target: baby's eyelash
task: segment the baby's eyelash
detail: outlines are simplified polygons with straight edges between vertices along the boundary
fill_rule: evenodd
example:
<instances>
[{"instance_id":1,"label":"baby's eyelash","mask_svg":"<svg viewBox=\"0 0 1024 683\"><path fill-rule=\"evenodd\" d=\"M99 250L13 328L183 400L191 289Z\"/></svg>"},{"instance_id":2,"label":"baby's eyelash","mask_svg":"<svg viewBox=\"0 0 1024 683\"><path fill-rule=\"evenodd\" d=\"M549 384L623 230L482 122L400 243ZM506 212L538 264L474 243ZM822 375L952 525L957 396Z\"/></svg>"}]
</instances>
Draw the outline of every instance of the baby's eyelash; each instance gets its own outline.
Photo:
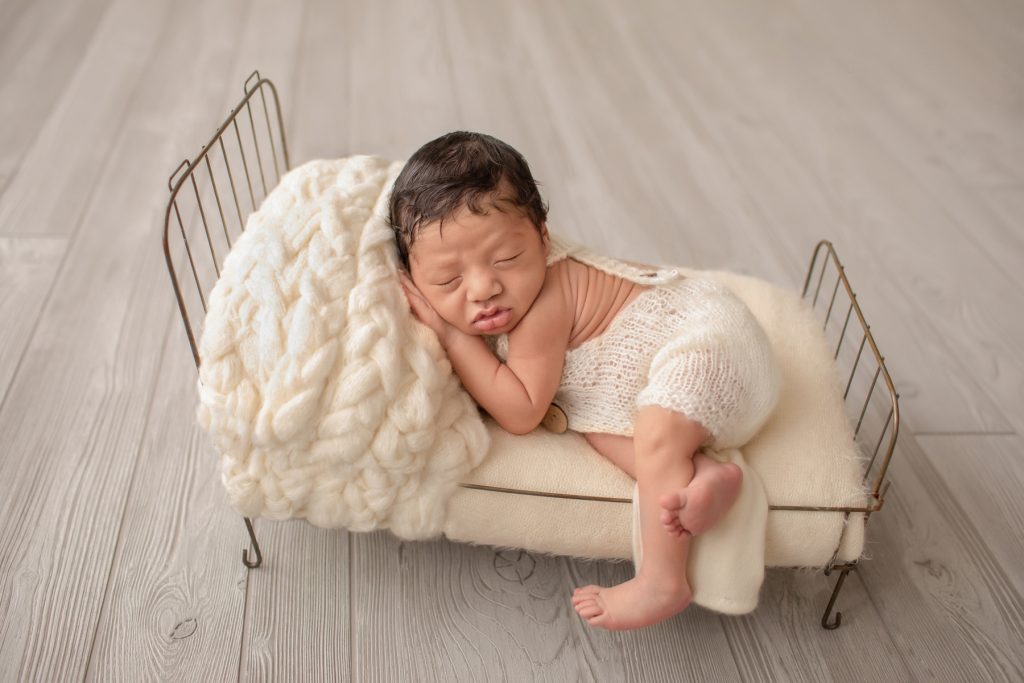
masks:
<instances>
[{"instance_id":1,"label":"baby's eyelash","mask_svg":"<svg viewBox=\"0 0 1024 683\"><path fill-rule=\"evenodd\" d=\"M497 261L500 263L511 261L517 258L525 252L520 252L508 258Z\"/></svg>"},{"instance_id":2,"label":"baby's eyelash","mask_svg":"<svg viewBox=\"0 0 1024 683\"><path fill-rule=\"evenodd\" d=\"M439 283L435 283L436 285L441 287L449 285L453 283L461 277L462 276L457 276L445 282Z\"/></svg>"}]
</instances>

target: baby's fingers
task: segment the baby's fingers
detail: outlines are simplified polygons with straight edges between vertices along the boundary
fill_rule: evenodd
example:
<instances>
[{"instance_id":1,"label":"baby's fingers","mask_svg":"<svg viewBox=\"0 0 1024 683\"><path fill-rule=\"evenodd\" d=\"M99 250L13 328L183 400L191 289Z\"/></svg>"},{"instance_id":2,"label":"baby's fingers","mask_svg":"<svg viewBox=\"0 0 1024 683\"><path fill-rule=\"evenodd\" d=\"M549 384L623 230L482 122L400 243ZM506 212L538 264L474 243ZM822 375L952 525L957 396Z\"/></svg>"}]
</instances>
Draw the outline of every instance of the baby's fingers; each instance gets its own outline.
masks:
<instances>
[{"instance_id":1,"label":"baby's fingers","mask_svg":"<svg viewBox=\"0 0 1024 683\"><path fill-rule=\"evenodd\" d=\"M435 316L433 309L423 296L408 277L400 274L403 291L414 315L422 322L430 324Z\"/></svg>"},{"instance_id":2,"label":"baby's fingers","mask_svg":"<svg viewBox=\"0 0 1024 683\"><path fill-rule=\"evenodd\" d=\"M400 280L400 284L404 293L411 303L414 297L418 299L422 298L422 296L410 279L405 274L399 273Z\"/></svg>"}]
</instances>

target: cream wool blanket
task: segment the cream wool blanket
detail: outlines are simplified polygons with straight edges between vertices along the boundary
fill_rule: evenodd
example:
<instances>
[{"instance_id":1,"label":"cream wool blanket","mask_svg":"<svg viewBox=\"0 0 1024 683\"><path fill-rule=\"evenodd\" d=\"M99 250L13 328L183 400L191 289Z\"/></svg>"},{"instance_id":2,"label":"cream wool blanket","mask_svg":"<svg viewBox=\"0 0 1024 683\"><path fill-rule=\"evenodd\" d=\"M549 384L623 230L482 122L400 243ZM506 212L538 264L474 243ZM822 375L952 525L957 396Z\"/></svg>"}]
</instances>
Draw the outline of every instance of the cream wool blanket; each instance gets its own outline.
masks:
<instances>
[{"instance_id":1,"label":"cream wool blanket","mask_svg":"<svg viewBox=\"0 0 1024 683\"><path fill-rule=\"evenodd\" d=\"M315 525L365 531L386 528L404 539L424 539L442 533L447 504L459 481L485 458L490 442L474 401L464 392L433 332L413 318L399 285L393 234L386 222L388 193L402 165L366 155L337 160L310 162L287 173L254 214L223 264L221 275L211 294L200 349L198 422L208 431L221 455L221 476L234 509L246 516L276 519L304 518Z\"/></svg>"}]
</instances>

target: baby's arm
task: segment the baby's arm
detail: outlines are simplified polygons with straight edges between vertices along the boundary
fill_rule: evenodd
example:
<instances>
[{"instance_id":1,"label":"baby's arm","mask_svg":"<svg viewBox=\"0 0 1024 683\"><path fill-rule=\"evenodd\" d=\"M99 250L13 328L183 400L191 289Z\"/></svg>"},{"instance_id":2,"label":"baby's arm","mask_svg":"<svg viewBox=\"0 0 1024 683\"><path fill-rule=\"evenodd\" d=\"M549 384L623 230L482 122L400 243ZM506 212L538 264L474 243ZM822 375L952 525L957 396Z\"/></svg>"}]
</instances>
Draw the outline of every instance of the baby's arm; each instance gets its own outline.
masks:
<instances>
[{"instance_id":1,"label":"baby's arm","mask_svg":"<svg viewBox=\"0 0 1024 683\"><path fill-rule=\"evenodd\" d=\"M529 311L509 336L509 352L505 364L496 358L482 338L457 331L451 335L447 350L453 368L467 390L482 407L507 431L517 434L527 434L540 424L559 386L572 320L559 287L545 287Z\"/></svg>"},{"instance_id":2,"label":"baby's arm","mask_svg":"<svg viewBox=\"0 0 1024 683\"><path fill-rule=\"evenodd\" d=\"M464 333L444 322L442 332L436 329L454 370L467 390L482 407L507 431L518 434L528 433L540 423L558 388L572 324L572 308L564 289L553 271L549 271L548 279L530 309L509 336L509 352L506 364L502 363L491 351L482 337ZM420 296L412 283L406 280L407 292L411 288L414 296ZM419 306L413 306L415 311L426 304L421 300ZM424 315L437 314L423 310Z\"/></svg>"}]
</instances>

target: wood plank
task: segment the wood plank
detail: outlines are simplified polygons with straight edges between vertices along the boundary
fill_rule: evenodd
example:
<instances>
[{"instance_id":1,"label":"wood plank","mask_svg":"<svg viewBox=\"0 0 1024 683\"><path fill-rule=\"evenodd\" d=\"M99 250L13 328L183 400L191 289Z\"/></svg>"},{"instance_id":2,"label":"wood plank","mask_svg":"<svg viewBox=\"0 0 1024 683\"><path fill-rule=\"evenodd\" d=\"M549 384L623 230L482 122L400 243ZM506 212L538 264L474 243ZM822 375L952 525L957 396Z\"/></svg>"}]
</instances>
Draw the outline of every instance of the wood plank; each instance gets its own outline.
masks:
<instances>
[{"instance_id":1,"label":"wood plank","mask_svg":"<svg viewBox=\"0 0 1024 683\"><path fill-rule=\"evenodd\" d=\"M63 238L0 238L0 320L11 322L0 327L0 405L16 372L23 353L58 270L68 241Z\"/></svg>"},{"instance_id":2,"label":"wood plank","mask_svg":"<svg viewBox=\"0 0 1024 683\"><path fill-rule=\"evenodd\" d=\"M949 214L950 223L960 232L960 239L968 241L985 254L1020 289L1024 289L1024 277L1017 266L1024 257L1024 240L1011 220L1001 221L987 200L989 194L1021 187L1020 183L1007 182L1006 174L999 182L984 182L980 174L971 172L972 165L990 166L992 162L984 158L982 148L971 150L971 158L959 150L947 150L946 138L963 134L964 122L952 118L953 126L942 120L933 125L921 125L933 117L932 93L922 93L920 88L895 87L891 80L873 77L880 67L871 61L874 56L858 49L858 37L843 31L834 36L838 64L843 79L856 84L849 96L848 105L857 97L864 101L886 102L887 107L858 107L858 118L885 149L891 150L901 163L911 167L913 175L935 203ZM973 33L969 25L990 15L986 12L969 12L954 4L942 3L909 17L899 14L895 23L916 24L926 17L927 29L914 31L924 41L934 41L938 30L954 49L943 57L964 63L957 67L958 73L968 69L985 75L990 97L983 101L1002 110L1007 105L1002 99L1012 91L1013 66L1019 66L1024 52L1019 45L1013 47L1018 53L1015 65L989 63L970 53L986 47L1007 47L1003 41L987 39ZM1000 146L988 156L995 156L994 162L1016 170L1024 165ZM950 74L944 74L942 93L957 91L957 101L966 99L948 81ZM1001 133L1000 138L1022 138L1019 127L1011 126ZM929 71L943 71L930 60L925 68ZM806 49L825 49L824 43ZM966 87L979 87L969 82ZM913 74L903 78L913 80Z\"/></svg>"},{"instance_id":3,"label":"wood plank","mask_svg":"<svg viewBox=\"0 0 1024 683\"><path fill-rule=\"evenodd\" d=\"M835 91L842 110L853 111L858 101L892 101L894 106L865 114L878 136L861 133L858 118L836 115L819 119L837 123L830 139L838 143L849 140L851 144L836 146L849 159L860 149L884 159L855 192L875 195L879 220L888 223L914 245L913 258L901 260L877 256L895 272L903 271L905 284L927 308L940 336L954 355L999 405L1013 405L1024 399L1024 360L1017 351L1024 340L1024 323L1016 316L1005 316L1005 306L1024 293L1018 264L1024 253L1013 225L984 229L993 216L983 207L968 211L958 205L973 195L969 187L988 184L1020 184L1015 174L1024 170L1018 150L1024 151L1024 134L1013 115L1005 114L998 93L1016 79L1005 70L990 78L975 79L947 71L931 60L918 64L917 49L890 55L885 50L863 51L852 45L836 52L849 69L842 77L812 71L804 80L817 80L822 90L838 80L846 84ZM926 104L938 101L953 117L923 144L932 149L911 166L902 148L922 132L920 122L933 114ZM829 28L835 41L861 42L874 34L874 23L863 27L856 17L848 17L841 32ZM903 76L915 87L900 87L900 80L881 90L878 79L856 73L883 71L882 62L910 71ZM936 155L963 180L960 184L946 181L928 189L926 181L935 179ZM976 155L977 165L1002 166L1015 172L986 181L970 169ZM940 414L925 422L912 410L912 421L927 432L941 424L948 431L962 431ZM976 114L964 108L975 98L964 94L983 87L986 106ZM1020 411L1007 411L1006 416L1017 432L1024 426ZM977 283L977 292L1004 292L1008 297L971 295L968 280ZM967 64L975 54L950 50L949 54ZM998 65L978 65L974 72L989 75ZM825 49L826 42L811 43L806 50ZM930 78L941 71L942 77L926 90ZM954 146L946 149L943 139L958 138ZM1002 427L989 424L986 431L1003 431ZM815 124L808 120L801 128L805 131ZM992 252L1003 252L1004 258L993 258ZM899 92L900 97L884 97ZM884 67L887 75L895 70Z\"/></svg>"},{"instance_id":4,"label":"wood plank","mask_svg":"<svg viewBox=\"0 0 1024 683\"><path fill-rule=\"evenodd\" d=\"M0 464L0 504L5 522L0 539L0 601L7 616L0 624L0 664L21 676L55 680L83 677L139 440L153 389L161 336L167 320L167 306L130 305L132 289L150 278L158 264L155 258L133 264L129 254L143 251L145 236L137 234L112 250L102 231L127 219L154 225L158 209L152 196L139 195L116 175L105 178L106 214L86 216L86 234L70 246L69 265L60 275L0 416L0 439L6 446L6 456ZM137 134L127 136L126 143L137 149L153 148L163 142L158 137ZM129 162L124 168L143 176L154 169L133 167ZM18 638L9 630L16 624L29 625ZM138 205L144 200L152 207L148 214Z\"/></svg>"},{"instance_id":5,"label":"wood plank","mask_svg":"<svg viewBox=\"0 0 1024 683\"><path fill-rule=\"evenodd\" d=\"M353 534L352 574L355 581L351 604L356 620L352 630L353 680L488 680L499 676L513 681L541 677L554 680L740 680L716 614L695 606L660 624L637 631L613 632L589 627L574 611L571 601L572 587L594 583L611 586L634 577L631 563L589 562L443 541L403 542L384 531L371 535ZM407 657L395 657L396 652L413 653ZM373 574L375 581L361 580Z\"/></svg>"},{"instance_id":6,"label":"wood plank","mask_svg":"<svg viewBox=\"0 0 1024 683\"><path fill-rule=\"evenodd\" d=\"M348 531L317 529L304 521L274 522L259 520L254 526L264 554L264 564L249 573L246 625L242 640L239 680L291 680L314 681L362 680L375 676L352 677L353 629L363 629L363 614L354 609L351 594L372 589L377 580L354 581L350 567L351 550ZM379 666L398 657L397 650L390 650ZM420 653L413 651L404 654L411 657Z\"/></svg>"},{"instance_id":7,"label":"wood plank","mask_svg":"<svg viewBox=\"0 0 1024 683\"><path fill-rule=\"evenodd\" d=\"M382 152L355 140L353 135L350 109L354 98L351 52L346 42L351 39L352 23L348 4L321 0L307 0L306 15L302 28L302 46L292 80L293 96L288 102L285 122L293 167L312 159L337 158L360 153L373 154Z\"/></svg>"},{"instance_id":8,"label":"wood plank","mask_svg":"<svg viewBox=\"0 0 1024 683\"><path fill-rule=\"evenodd\" d=\"M1021 65L1020 57L1024 49L1024 13L1020 4L1010 0L995 0L982 12L973 11L970 3L955 3L941 9L955 15L951 22L955 28L961 21L977 25L980 37L978 41L990 50L994 56L1002 60L1004 67L1014 70L1019 76L1024 75Z\"/></svg>"},{"instance_id":9,"label":"wood plank","mask_svg":"<svg viewBox=\"0 0 1024 683\"><path fill-rule=\"evenodd\" d=\"M47 120L49 112L64 90L90 45L98 23L110 4L109 0L94 2L62 1L30 3L7 25L0 9L0 37L0 119L6 123L0 129L0 197L9 184L26 152Z\"/></svg>"},{"instance_id":10,"label":"wood plank","mask_svg":"<svg viewBox=\"0 0 1024 683\"><path fill-rule=\"evenodd\" d=\"M5 670L18 671L21 677L55 680L83 677L87 672L89 651L100 615L130 485L156 385L160 351L167 337L173 302L163 275L163 256L155 246L165 199L159 192L145 192L124 178L154 179L156 189L184 145L208 128L212 115L194 102L224 97L225 85L212 78L196 79L232 54L235 47L219 40L200 40L198 50L191 39L231 24L240 7L224 4L180 6L166 17L150 6L146 14L154 25L143 40L161 58L150 61L142 51L135 58L148 64L131 123L123 127L110 152L111 162L97 180L94 198L84 216L71 222L81 226L68 249L68 267L62 271L0 418L0 437L8 451L0 466L0 503L5 521L0 539L0 602L7 617L0 626L0 661ZM139 18L134 2L114 6L103 31L130 32ZM80 73L97 72L111 65L84 65ZM23 225L30 234L38 225ZM201 125L193 119L206 113Z\"/></svg>"},{"instance_id":11,"label":"wood plank","mask_svg":"<svg viewBox=\"0 0 1024 683\"><path fill-rule=\"evenodd\" d=\"M271 604L276 591L263 592L248 585L249 575L239 560L239 549L249 542L240 516L225 505L217 467L217 456L195 423L195 369L176 308L167 321L174 364L166 366L162 380L178 390L165 408L179 416L180 431L190 438L182 447L191 456L201 456L203 466L183 461L173 439L157 438L143 454L136 474L105 605L97 633L91 668L102 677L125 668L124 651L141 651L128 661L138 669L123 673L126 679L164 677L169 672L188 679L207 677L208 660L218 661L222 678L234 678L246 669L239 649L250 606L248 596L256 591L256 604ZM241 98L241 84L256 65L282 74L292 71L302 13L292 5L260 1L225 10L247 16L244 24L225 22L226 16L210 17L211 26L233 27L238 33L221 45L232 52L216 56L226 76L221 82L210 81L209 99L221 102L216 117L222 116ZM155 594L180 596L174 611L186 630L197 629L185 648L166 636L164 625L141 620L137 603L139 566L156 566L162 569L144 582ZM302 647L323 646L301 641L284 643L286 651L304 661L313 655ZM168 107L159 112L145 112L143 118L164 120L165 125L184 113ZM133 519L130 512L167 497L173 504ZM200 128L194 126L188 146L195 145L217 120L213 117ZM191 596L196 584L213 585L208 595ZM153 541L156 537L175 550L170 557ZM274 41L265 40L265 27L273 26L278 33ZM281 656L275 663L292 666L292 657ZM176 535L162 539L161 528L172 528ZM163 280L154 296L170 291ZM256 643L262 643L260 624L257 617ZM251 638L255 627L250 623L245 635ZM196 470L207 474L197 480ZM332 658L320 657L328 665ZM190 223L200 224L195 215ZM174 68L173 60L165 68Z\"/></svg>"},{"instance_id":12,"label":"wood plank","mask_svg":"<svg viewBox=\"0 0 1024 683\"><path fill-rule=\"evenodd\" d=\"M348 71L349 85L347 130L350 142L348 148L354 153L370 152L391 159L407 158L418 146L453 129L458 122L458 110L453 98L450 69L446 58L443 35L437 12L429 4L413 3L380 7L354 3L346 14L348 43ZM402 36L401 40L386 40L386 49L381 42L383 36Z\"/></svg>"},{"instance_id":13,"label":"wood plank","mask_svg":"<svg viewBox=\"0 0 1024 683\"><path fill-rule=\"evenodd\" d=\"M1019 494L1024 488L1024 439L1015 434L996 436L981 435L961 436L918 436L918 441L959 507L973 524L982 541L995 557L999 566L1012 582L1019 596L1024 596L1024 547L1021 542L1024 537L1024 505Z\"/></svg>"},{"instance_id":14,"label":"wood plank","mask_svg":"<svg viewBox=\"0 0 1024 683\"><path fill-rule=\"evenodd\" d=\"M1024 184L993 187L968 187L965 192L956 193L957 197L963 198L963 204L969 203L970 209L958 213L957 218L965 239L969 239L1002 269L1007 276L1014 278L1018 291L1024 290L1024 275L1019 267L1024 260L1024 232L1020 228L1020 218L1024 213ZM950 202L955 207L962 206L961 202ZM982 295L991 297L991 293L982 293Z\"/></svg>"},{"instance_id":15,"label":"wood plank","mask_svg":"<svg viewBox=\"0 0 1024 683\"><path fill-rule=\"evenodd\" d=\"M120 2L109 10L97 26L89 48L82 57L82 64L64 89L34 141L24 154L18 172L0 198L0 232L5 234L36 235L44 234L69 235L75 232L78 218L82 215L97 190L96 184L112 159L111 148L125 124L125 116L138 92L141 79L153 54L153 42L166 38L161 29L167 27L162 4ZM62 201L52 201L58 195Z\"/></svg>"},{"instance_id":16,"label":"wood plank","mask_svg":"<svg viewBox=\"0 0 1024 683\"><path fill-rule=\"evenodd\" d=\"M0 4L0 39L5 43L11 39L11 35L15 27L19 25L22 14L26 12L32 3L31 0L3 0Z\"/></svg>"},{"instance_id":17,"label":"wood plank","mask_svg":"<svg viewBox=\"0 0 1024 683\"><path fill-rule=\"evenodd\" d=\"M236 678L244 670L240 642L255 631L247 621L250 593L249 575L240 561L239 550L249 544L242 518L227 505L220 480L217 454L195 422L195 367L176 307L165 323L168 348L159 381L158 403L151 414L113 561L90 664L90 677L107 679L112 673L127 680L173 677L191 680L211 677L211 662L217 662L217 678ZM222 79L204 79L205 99L221 104L207 112L210 118L198 126L191 126L192 139L181 143L184 151L192 150L241 97L241 85L256 64L273 73L289 73L294 65L302 13L293 6L259 0L224 9L230 14L207 18L213 31L230 25L235 31L230 40L219 43L224 53L198 55L221 66ZM176 118L192 119L171 106L157 110L137 112L137 118L171 126ZM304 659L314 656L301 650L314 645L301 640L281 644ZM169 301L170 285L162 276L150 296ZM139 619L141 607L159 608L161 620ZM257 604L273 604L274 587L267 592L257 592ZM199 261L209 282L214 281L209 262ZM130 514L153 507L153 500L171 501L143 514ZM275 41L266 40L266 26L273 26L277 32ZM246 17L244 22L224 21L235 14ZM292 667L288 656L275 661ZM190 221L197 229L201 221L194 215ZM334 660L318 654L326 665ZM278 89L287 98L287 85ZM285 557L304 557L305 551ZM315 646L329 652L324 642Z\"/></svg>"},{"instance_id":18,"label":"wood plank","mask_svg":"<svg viewBox=\"0 0 1024 683\"><path fill-rule=\"evenodd\" d=\"M981 528L986 522L969 514L913 436L903 435L890 468L892 483L884 508L870 519L870 560L862 563L859 570L872 600L902 656L919 677L942 680L1019 680L1024 674L1024 601L991 548L986 544Z\"/></svg>"},{"instance_id":19,"label":"wood plank","mask_svg":"<svg viewBox=\"0 0 1024 683\"><path fill-rule=\"evenodd\" d=\"M912 669L895 646L882 618L871 601L857 572L849 574L837 599L836 608L842 615L841 627L831 631L821 628L820 621L838 574L826 578L821 571L797 571L771 568L767 573L758 609L751 614L738 617L721 617L742 680L785 681L905 681L914 680Z\"/></svg>"},{"instance_id":20,"label":"wood plank","mask_svg":"<svg viewBox=\"0 0 1024 683\"><path fill-rule=\"evenodd\" d=\"M130 487L120 522L116 546L109 548L111 557L93 642L86 678L93 680L227 680L237 678L239 642L242 635L246 596L247 570L240 560L240 550L249 541L241 518L227 506L216 458L194 418L196 373L191 354L176 316L166 335L153 405L148 414L137 462L130 472Z\"/></svg>"},{"instance_id":21,"label":"wood plank","mask_svg":"<svg viewBox=\"0 0 1024 683\"><path fill-rule=\"evenodd\" d=\"M866 6L854 10L840 2L822 3L799 1L800 13L825 30L813 38L829 40L830 52L841 63L848 64L865 77L885 84L887 97L879 102L887 106L918 108L919 112L913 123L932 122L925 129L929 131L934 155L951 161L969 182L999 185L1024 181L1024 135L1021 131L1018 94L1024 83L1020 62L1024 52L1019 44L1008 46L1012 56L993 54L993 47L1007 44L996 39L992 31L977 27L975 21L959 16L978 13L954 3L932 7L929 3L909 2L900 7ZM868 39L873 49L862 49Z\"/></svg>"}]
</instances>

